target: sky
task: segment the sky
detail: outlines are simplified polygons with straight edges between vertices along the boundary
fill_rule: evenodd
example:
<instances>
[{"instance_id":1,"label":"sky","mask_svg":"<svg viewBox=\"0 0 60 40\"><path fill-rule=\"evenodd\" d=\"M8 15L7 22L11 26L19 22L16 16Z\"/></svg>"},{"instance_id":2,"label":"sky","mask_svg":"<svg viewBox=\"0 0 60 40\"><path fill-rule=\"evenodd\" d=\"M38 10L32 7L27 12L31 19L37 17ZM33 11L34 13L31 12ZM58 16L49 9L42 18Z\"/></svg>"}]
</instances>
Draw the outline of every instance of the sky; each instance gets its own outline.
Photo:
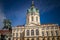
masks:
<instances>
[{"instance_id":1,"label":"sky","mask_svg":"<svg viewBox=\"0 0 60 40\"><path fill-rule=\"evenodd\" d=\"M3 19L10 19L12 24L12 27L14 27L18 25L25 25L26 24L26 20L27 10L28 9L32 6L31 5L32 0L0 0L0 28L4 27L3 26ZM60 26L60 0L34 0L35 7L39 9L40 13L39 11L40 17L41 24L59 24Z\"/></svg>"}]
</instances>

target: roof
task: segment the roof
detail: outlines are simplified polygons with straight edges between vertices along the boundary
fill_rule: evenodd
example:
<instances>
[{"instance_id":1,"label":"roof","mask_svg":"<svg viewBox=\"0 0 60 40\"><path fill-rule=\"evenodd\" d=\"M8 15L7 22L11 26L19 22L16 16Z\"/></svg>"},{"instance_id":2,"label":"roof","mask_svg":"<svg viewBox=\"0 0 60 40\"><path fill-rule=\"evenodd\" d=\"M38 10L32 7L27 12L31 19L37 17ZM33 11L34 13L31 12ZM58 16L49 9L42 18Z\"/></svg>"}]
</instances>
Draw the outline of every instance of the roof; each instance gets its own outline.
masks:
<instances>
[{"instance_id":1,"label":"roof","mask_svg":"<svg viewBox=\"0 0 60 40\"><path fill-rule=\"evenodd\" d=\"M0 34L5 35L3 34L11 33L11 31L7 30L0 30Z\"/></svg>"},{"instance_id":2,"label":"roof","mask_svg":"<svg viewBox=\"0 0 60 40\"><path fill-rule=\"evenodd\" d=\"M24 27L26 25L19 25L16 27Z\"/></svg>"}]
</instances>

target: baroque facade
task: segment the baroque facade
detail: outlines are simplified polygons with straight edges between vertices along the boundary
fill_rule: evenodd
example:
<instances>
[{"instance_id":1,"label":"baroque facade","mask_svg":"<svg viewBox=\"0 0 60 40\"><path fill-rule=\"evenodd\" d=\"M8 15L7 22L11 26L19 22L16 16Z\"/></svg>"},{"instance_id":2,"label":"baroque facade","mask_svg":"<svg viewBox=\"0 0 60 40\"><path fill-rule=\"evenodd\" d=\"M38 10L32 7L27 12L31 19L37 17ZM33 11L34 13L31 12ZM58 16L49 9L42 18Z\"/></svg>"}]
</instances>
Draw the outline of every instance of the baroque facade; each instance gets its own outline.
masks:
<instances>
[{"instance_id":1,"label":"baroque facade","mask_svg":"<svg viewBox=\"0 0 60 40\"><path fill-rule=\"evenodd\" d=\"M39 11L36 7L35 9L34 2L35 1L32 1L32 5L31 6L27 11L26 24L25 26L23 25L15 27L12 28L12 40L60 40L60 28L58 24L40 24L40 20Z\"/></svg>"}]
</instances>

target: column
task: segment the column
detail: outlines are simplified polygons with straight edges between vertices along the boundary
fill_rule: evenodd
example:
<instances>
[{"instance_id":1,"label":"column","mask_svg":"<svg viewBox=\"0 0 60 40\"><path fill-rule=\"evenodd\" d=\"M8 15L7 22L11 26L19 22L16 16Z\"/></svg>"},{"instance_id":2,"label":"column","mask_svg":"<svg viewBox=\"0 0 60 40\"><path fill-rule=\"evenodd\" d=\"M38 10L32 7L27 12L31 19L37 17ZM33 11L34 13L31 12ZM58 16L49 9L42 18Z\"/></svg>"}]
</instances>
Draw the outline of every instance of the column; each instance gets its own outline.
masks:
<instances>
[{"instance_id":1,"label":"column","mask_svg":"<svg viewBox=\"0 0 60 40\"><path fill-rule=\"evenodd\" d=\"M52 37L50 37L50 40L52 40Z\"/></svg>"},{"instance_id":2,"label":"column","mask_svg":"<svg viewBox=\"0 0 60 40\"><path fill-rule=\"evenodd\" d=\"M39 30L39 36L42 36L42 31L40 27Z\"/></svg>"},{"instance_id":3,"label":"column","mask_svg":"<svg viewBox=\"0 0 60 40\"><path fill-rule=\"evenodd\" d=\"M5 39L8 40L8 38Z\"/></svg>"},{"instance_id":4,"label":"column","mask_svg":"<svg viewBox=\"0 0 60 40\"><path fill-rule=\"evenodd\" d=\"M39 39L40 40L42 40L41 36Z\"/></svg>"},{"instance_id":5,"label":"column","mask_svg":"<svg viewBox=\"0 0 60 40\"><path fill-rule=\"evenodd\" d=\"M44 31L44 36L46 36L47 36L47 32L46 27ZM46 39L48 38L44 37L44 40L48 40Z\"/></svg>"},{"instance_id":6,"label":"column","mask_svg":"<svg viewBox=\"0 0 60 40\"><path fill-rule=\"evenodd\" d=\"M27 38L24 38L24 40L27 40Z\"/></svg>"},{"instance_id":7,"label":"column","mask_svg":"<svg viewBox=\"0 0 60 40\"><path fill-rule=\"evenodd\" d=\"M36 38L33 39L36 40Z\"/></svg>"},{"instance_id":8,"label":"column","mask_svg":"<svg viewBox=\"0 0 60 40\"><path fill-rule=\"evenodd\" d=\"M30 37L31 35L31 28L30 30Z\"/></svg>"},{"instance_id":9,"label":"column","mask_svg":"<svg viewBox=\"0 0 60 40\"><path fill-rule=\"evenodd\" d=\"M25 28L25 37L27 33L26 31L27 31Z\"/></svg>"},{"instance_id":10,"label":"column","mask_svg":"<svg viewBox=\"0 0 60 40\"><path fill-rule=\"evenodd\" d=\"M31 38L28 39L31 40Z\"/></svg>"},{"instance_id":11,"label":"column","mask_svg":"<svg viewBox=\"0 0 60 40\"><path fill-rule=\"evenodd\" d=\"M50 37L51 35L51 31L48 31L49 35Z\"/></svg>"},{"instance_id":12,"label":"column","mask_svg":"<svg viewBox=\"0 0 60 40\"><path fill-rule=\"evenodd\" d=\"M34 36L36 36L36 29L34 29Z\"/></svg>"},{"instance_id":13,"label":"column","mask_svg":"<svg viewBox=\"0 0 60 40\"><path fill-rule=\"evenodd\" d=\"M19 36L18 39L19 40L20 40Z\"/></svg>"},{"instance_id":14,"label":"column","mask_svg":"<svg viewBox=\"0 0 60 40\"><path fill-rule=\"evenodd\" d=\"M43 38L46 40L47 40L47 38Z\"/></svg>"},{"instance_id":15,"label":"column","mask_svg":"<svg viewBox=\"0 0 60 40\"><path fill-rule=\"evenodd\" d=\"M16 37L13 39L16 40Z\"/></svg>"},{"instance_id":16,"label":"column","mask_svg":"<svg viewBox=\"0 0 60 40\"><path fill-rule=\"evenodd\" d=\"M56 37L54 37L54 40L56 40Z\"/></svg>"}]
</instances>

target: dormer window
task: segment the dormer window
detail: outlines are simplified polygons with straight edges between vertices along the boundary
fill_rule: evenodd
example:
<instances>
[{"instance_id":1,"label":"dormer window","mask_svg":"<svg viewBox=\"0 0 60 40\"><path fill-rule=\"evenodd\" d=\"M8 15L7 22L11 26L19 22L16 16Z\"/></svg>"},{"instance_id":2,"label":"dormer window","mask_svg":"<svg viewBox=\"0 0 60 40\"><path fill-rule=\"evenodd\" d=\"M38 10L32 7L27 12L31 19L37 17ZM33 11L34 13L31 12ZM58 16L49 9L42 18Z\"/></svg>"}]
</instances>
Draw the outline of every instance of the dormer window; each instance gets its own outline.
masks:
<instances>
[{"instance_id":1,"label":"dormer window","mask_svg":"<svg viewBox=\"0 0 60 40\"><path fill-rule=\"evenodd\" d=\"M32 22L33 20L33 15L32 17Z\"/></svg>"},{"instance_id":2,"label":"dormer window","mask_svg":"<svg viewBox=\"0 0 60 40\"><path fill-rule=\"evenodd\" d=\"M36 21L38 22L38 17L36 17Z\"/></svg>"}]
</instances>

